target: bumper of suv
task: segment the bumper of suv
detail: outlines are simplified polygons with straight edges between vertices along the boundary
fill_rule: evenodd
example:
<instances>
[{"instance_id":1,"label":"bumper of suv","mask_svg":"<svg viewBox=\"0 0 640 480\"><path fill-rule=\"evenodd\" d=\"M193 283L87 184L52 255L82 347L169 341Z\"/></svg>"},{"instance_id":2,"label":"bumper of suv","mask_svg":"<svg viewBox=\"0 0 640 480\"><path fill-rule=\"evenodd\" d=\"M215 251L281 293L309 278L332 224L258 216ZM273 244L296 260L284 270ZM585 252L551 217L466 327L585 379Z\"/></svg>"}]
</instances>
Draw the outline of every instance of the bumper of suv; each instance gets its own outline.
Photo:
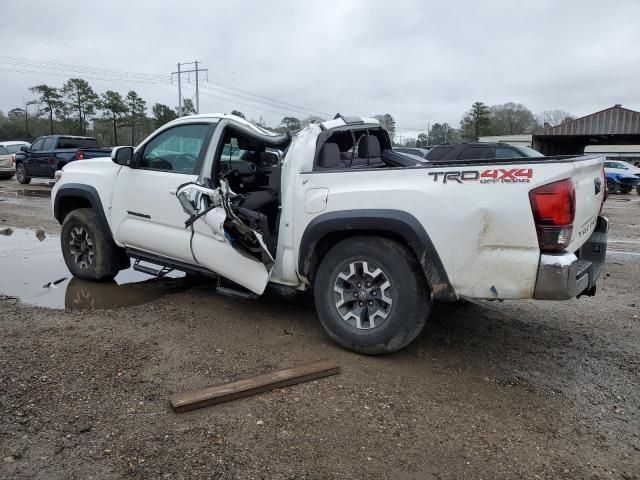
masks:
<instances>
[{"instance_id":1,"label":"bumper of suv","mask_svg":"<svg viewBox=\"0 0 640 480\"><path fill-rule=\"evenodd\" d=\"M594 295L596 282L602 270L606 255L608 229L609 223L607 217L599 217L594 231L589 239L576 253L541 254L534 296L535 299L548 300L566 300L582 295Z\"/></svg>"}]
</instances>

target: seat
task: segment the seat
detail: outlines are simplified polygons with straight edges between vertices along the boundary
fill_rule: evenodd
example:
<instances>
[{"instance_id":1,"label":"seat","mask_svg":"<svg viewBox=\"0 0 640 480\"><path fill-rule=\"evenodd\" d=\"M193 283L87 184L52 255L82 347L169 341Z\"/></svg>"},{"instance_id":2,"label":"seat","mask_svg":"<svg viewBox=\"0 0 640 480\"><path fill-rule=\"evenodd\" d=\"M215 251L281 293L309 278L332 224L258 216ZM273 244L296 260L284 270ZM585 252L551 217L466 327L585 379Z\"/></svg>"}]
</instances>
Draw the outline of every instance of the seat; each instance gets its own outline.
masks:
<instances>
[{"instance_id":1,"label":"seat","mask_svg":"<svg viewBox=\"0 0 640 480\"><path fill-rule=\"evenodd\" d=\"M366 135L361 137L358 143L358 157L353 162L353 166L357 167L378 166L385 164L381 157L381 149L379 141L377 137L373 135Z\"/></svg>"},{"instance_id":2,"label":"seat","mask_svg":"<svg viewBox=\"0 0 640 480\"><path fill-rule=\"evenodd\" d=\"M341 159L341 155L339 147L336 143L325 143L322 147L319 154L316 166L318 170L337 169L345 167L344 163Z\"/></svg>"}]
</instances>

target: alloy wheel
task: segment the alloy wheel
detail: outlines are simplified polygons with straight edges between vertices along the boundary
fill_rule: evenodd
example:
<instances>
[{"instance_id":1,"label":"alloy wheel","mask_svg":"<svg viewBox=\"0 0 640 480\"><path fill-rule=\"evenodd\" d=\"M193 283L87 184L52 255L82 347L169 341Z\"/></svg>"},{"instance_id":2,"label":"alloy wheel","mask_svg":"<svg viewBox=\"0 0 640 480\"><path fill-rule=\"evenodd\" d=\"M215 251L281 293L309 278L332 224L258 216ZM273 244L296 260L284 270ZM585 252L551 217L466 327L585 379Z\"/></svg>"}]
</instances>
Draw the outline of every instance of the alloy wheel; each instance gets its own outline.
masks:
<instances>
[{"instance_id":1,"label":"alloy wheel","mask_svg":"<svg viewBox=\"0 0 640 480\"><path fill-rule=\"evenodd\" d=\"M93 242L90 237L88 232L82 227L78 226L71 229L71 240L69 241L70 251L75 263L81 268L85 269L92 265L95 257L95 250Z\"/></svg>"},{"instance_id":2,"label":"alloy wheel","mask_svg":"<svg viewBox=\"0 0 640 480\"><path fill-rule=\"evenodd\" d=\"M347 264L343 270L337 275L334 285L334 296L335 306L342 319L351 326L360 329L371 329L381 326L387 318L393 306L394 292L390 281L386 273L379 267L367 261L354 261Z\"/></svg>"}]
</instances>

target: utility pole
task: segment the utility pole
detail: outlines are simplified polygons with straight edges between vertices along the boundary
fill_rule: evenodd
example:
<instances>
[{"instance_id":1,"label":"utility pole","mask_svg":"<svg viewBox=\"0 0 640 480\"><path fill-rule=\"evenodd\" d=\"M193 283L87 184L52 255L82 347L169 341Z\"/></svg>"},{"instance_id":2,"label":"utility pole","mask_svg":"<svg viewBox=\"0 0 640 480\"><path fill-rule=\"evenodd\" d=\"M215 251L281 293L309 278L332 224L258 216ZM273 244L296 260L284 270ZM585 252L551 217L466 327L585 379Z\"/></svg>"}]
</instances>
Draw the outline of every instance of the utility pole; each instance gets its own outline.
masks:
<instances>
[{"instance_id":1,"label":"utility pole","mask_svg":"<svg viewBox=\"0 0 640 480\"><path fill-rule=\"evenodd\" d=\"M174 75L177 75L178 93L179 102L178 109L178 116L181 117L183 113L182 106L181 75L185 73L195 73L195 106L196 114L200 114L199 103L199 72L206 72L206 79L208 82L208 69L199 68L200 61L193 61L195 62L181 63L177 63L177 72L172 72L172 80ZM181 66L195 65L195 68L188 70L182 70Z\"/></svg>"}]
</instances>

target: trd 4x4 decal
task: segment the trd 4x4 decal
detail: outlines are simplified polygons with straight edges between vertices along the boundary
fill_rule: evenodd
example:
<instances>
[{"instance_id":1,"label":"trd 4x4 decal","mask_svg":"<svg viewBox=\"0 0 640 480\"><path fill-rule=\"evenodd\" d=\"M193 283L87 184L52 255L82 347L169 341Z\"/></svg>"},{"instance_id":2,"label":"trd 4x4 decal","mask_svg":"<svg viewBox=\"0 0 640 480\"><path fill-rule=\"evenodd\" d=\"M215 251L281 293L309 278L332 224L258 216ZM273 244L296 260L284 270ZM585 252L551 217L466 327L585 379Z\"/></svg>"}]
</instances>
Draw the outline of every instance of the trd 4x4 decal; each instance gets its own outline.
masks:
<instances>
[{"instance_id":1,"label":"trd 4x4 decal","mask_svg":"<svg viewBox=\"0 0 640 480\"><path fill-rule=\"evenodd\" d=\"M454 181L458 183L472 182L487 183L529 183L533 175L533 169L516 168L514 169L490 169L481 171L473 170L438 172L429 172L428 175L433 176L434 183L440 181L445 184Z\"/></svg>"}]
</instances>

